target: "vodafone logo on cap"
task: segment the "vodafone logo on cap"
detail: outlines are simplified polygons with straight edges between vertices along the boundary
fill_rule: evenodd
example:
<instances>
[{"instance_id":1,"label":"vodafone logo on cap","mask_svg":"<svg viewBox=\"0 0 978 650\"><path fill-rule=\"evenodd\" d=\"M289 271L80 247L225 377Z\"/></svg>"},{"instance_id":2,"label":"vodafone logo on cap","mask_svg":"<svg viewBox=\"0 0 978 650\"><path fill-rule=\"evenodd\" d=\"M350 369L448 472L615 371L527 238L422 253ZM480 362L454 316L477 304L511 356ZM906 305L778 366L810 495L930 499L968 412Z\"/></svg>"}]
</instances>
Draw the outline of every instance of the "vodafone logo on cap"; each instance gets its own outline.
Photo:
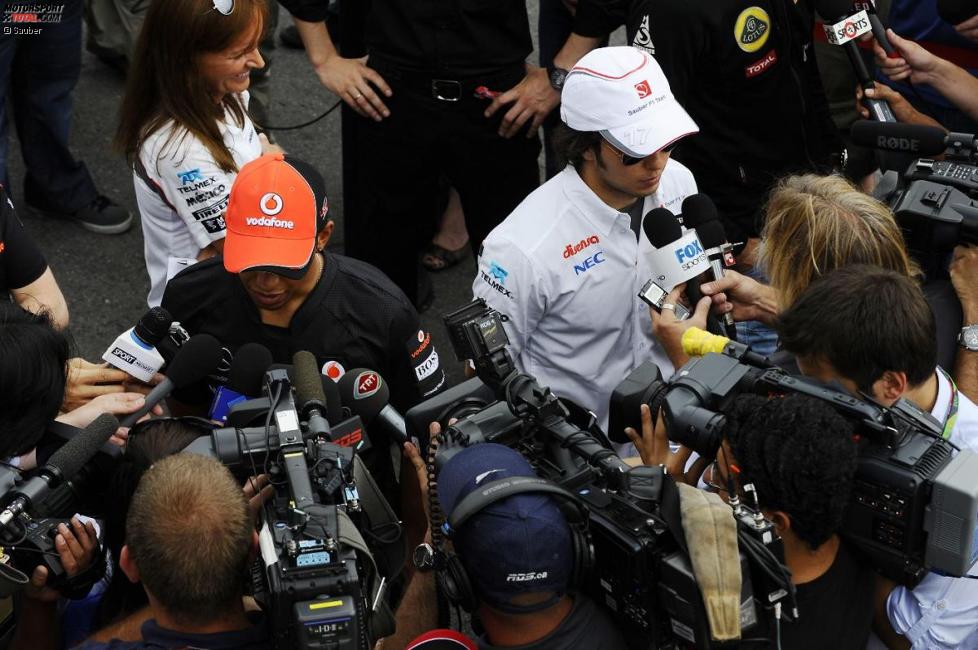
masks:
<instances>
[{"instance_id":1,"label":"vodafone logo on cap","mask_svg":"<svg viewBox=\"0 0 978 650\"><path fill-rule=\"evenodd\" d=\"M380 387L380 376L375 371L365 371L359 374L354 383L354 399L364 399L376 394Z\"/></svg>"},{"instance_id":2,"label":"vodafone logo on cap","mask_svg":"<svg viewBox=\"0 0 978 650\"><path fill-rule=\"evenodd\" d=\"M274 192L270 192L263 195L259 202L259 208L264 215L273 216L277 215L283 210L283 201L280 195Z\"/></svg>"},{"instance_id":3,"label":"vodafone logo on cap","mask_svg":"<svg viewBox=\"0 0 978 650\"><path fill-rule=\"evenodd\" d=\"M650 85L647 80L644 80L634 85L634 86L640 99L644 98L648 96L652 93Z\"/></svg>"},{"instance_id":4,"label":"vodafone logo on cap","mask_svg":"<svg viewBox=\"0 0 978 650\"><path fill-rule=\"evenodd\" d=\"M336 382L344 375L346 371L342 364L336 361L327 361L322 367L322 374Z\"/></svg>"}]
</instances>

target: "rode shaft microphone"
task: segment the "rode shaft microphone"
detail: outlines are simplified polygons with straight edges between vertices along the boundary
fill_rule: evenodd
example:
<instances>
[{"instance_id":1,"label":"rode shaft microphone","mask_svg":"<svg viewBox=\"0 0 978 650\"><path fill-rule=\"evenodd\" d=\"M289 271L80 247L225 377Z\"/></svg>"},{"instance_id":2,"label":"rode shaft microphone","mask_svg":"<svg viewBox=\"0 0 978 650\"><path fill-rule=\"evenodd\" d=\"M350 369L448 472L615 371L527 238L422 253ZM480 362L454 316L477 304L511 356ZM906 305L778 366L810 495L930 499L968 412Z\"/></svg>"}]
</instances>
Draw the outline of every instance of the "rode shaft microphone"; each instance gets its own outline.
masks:
<instances>
[{"instance_id":1,"label":"rode shaft microphone","mask_svg":"<svg viewBox=\"0 0 978 650\"><path fill-rule=\"evenodd\" d=\"M258 343L246 343L235 352L230 366L227 385L217 387L208 418L225 424L228 412L234 404L261 395L264 374L273 363L272 353L266 347Z\"/></svg>"},{"instance_id":2,"label":"rode shaft microphone","mask_svg":"<svg viewBox=\"0 0 978 650\"><path fill-rule=\"evenodd\" d=\"M215 370L222 359L222 351L220 343L213 336L206 334L198 334L190 338L179 350L172 362L168 365L164 379L146 395L144 406L134 413L127 415L119 424L124 427L130 427L176 388L187 386L202 379Z\"/></svg>"},{"instance_id":3,"label":"rode shaft microphone","mask_svg":"<svg viewBox=\"0 0 978 650\"><path fill-rule=\"evenodd\" d=\"M675 215L666 208L660 207L649 211L643 219L642 226L645 236L656 249L662 248L671 244L682 236L682 229ZM638 295L648 305L660 313L669 292L656 281L657 277L653 276L644 285ZM690 317L690 312L681 304L676 303L674 307L674 312L677 320L684 320ZM657 272L653 268L653 274Z\"/></svg>"},{"instance_id":4,"label":"rode shaft microphone","mask_svg":"<svg viewBox=\"0 0 978 650\"><path fill-rule=\"evenodd\" d=\"M26 481L15 490L16 496L0 514L0 527L6 527L22 512L42 502L54 490L75 476L109 439L120 426L120 422L111 414L102 414L54 453L36 475Z\"/></svg>"},{"instance_id":5,"label":"rode shaft microphone","mask_svg":"<svg viewBox=\"0 0 978 650\"><path fill-rule=\"evenodd\" d=\"M368 427L376 423L400 445L409 440L403 416L389 404L390 391L380 374L374 371L362 368L356 368L346 372L337 384L342 402L353 414L359 416Z\"/></svg>"},{"instance_id":6,"label":"rode shaft microphone","mask_svg":"<svg viewBox=\"0 0 978 650\"><path fill-rule=\"evenodd\" d=\"M853 6L851 0L815 0L815 6L819 15L828 22L824 27L829 43L840 44L845 50L860 85L864 90L873 88L874 80L862 57L854 39L866 31L870 31L872 26L867 12L861 11L852 15ZM864 97L863 102L877 121L884 122L897 122L888 103L884 100Z\"/></svg>"},{"instance_id":7,"label":"rode shaft microphone","mask_svg":"<svg viewBox=\"0 0 978 650\"><path fill-rule=\"evenodd\" d=\"M330 427L326 417L328 399L323 389L323 383L315 356L309 351L298 351L293 356L293 373L297 407L300 414L308 423L308 428L311 433L328 437L330 436Z\"/></svg>"},{"instance_id":8,"label":"rode shaft microphone","mask_svg":"<svg viewBox=\"0 0 978 650\"><path fill-rule=\"evenodd\" d=\"M726 235L719 217L714 203L707 195L700 193L686 198L682 206L684 221L688 228L695 229L702 245L706 250L710 266L710 274L715 282L724 277L724 260L726 255L732 247L726 240ZM725 333L732 340L736 340L736 328L732 315L728 312L723 315L722 320Z\"/></svg>"},{"instance_id":9,"label":"rode shaft microphone","mask_svg":"<svg viewBox=\"0 0 978 650\"><path fill-rule=\"evenodd\" d=\"M156 348L167 335L173 320L169 313L161 307L154 307L144 314L135 326L119 335L103 354L102 360L143 382L148 382L164 364L164 358Z\"/></svg>"},{"instance_id":10,"label":"rode shaft microphone","mask_svg":"<svg viewBox=\"0 0 978 650\"><path fill-rule=\"evenodd\" d=\"M925 157L941 155L949 148L957 150L973 150L976 145L976 138L974 134L948 133L939 127L911 124L886 124L865 120L860 120L853 123L850 129L850 135L854 143L865 147L911 154L917 157Z\"/></svg>"}]
</instances>

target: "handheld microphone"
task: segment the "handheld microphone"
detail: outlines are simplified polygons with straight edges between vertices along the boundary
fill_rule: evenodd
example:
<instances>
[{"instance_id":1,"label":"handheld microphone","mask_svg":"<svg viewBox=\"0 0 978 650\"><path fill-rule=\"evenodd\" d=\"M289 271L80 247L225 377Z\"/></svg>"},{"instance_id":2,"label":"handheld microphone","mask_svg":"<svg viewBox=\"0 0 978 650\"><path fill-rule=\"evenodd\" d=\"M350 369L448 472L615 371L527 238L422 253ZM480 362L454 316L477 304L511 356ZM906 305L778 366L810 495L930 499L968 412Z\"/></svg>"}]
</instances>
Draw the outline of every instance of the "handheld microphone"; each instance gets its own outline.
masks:
<instances>
[{"instance_id":1,"label":"handheld microphone","mask_svg":"<svg viewBox=\"0 0 978 650\"><path fill-rule=\"evenodd\" d=\"M646 237L655 248L659 249L671 244L682 236L682 229L675 215L666 208L660 207L649 211L643 219L642 226ZM658 276L653 276L644 285L637 296L660 314L669 292L657 282ZM684 320L689 318L690 312L681 304L674 305L674 312L677 320Z\"/></svg>"},{"instance_id":2,"label":"handheld microphone","mask_svg":"<svg viewBox=\"0 0 978 650\"><path fill-rule=\"evenodd\" d=\"M866 2L853 2L853 8L866 11L871 25L871 29L874 37L888 57L893 57L896 53L886 34L886 29L879 17L876 11L874 0L870 0Z\"/></svg>"},{"instance_id":3,"label":"handheld microphone","mask_svg":"<svg viewBox=\"0 0 978 650\"><path fill-rule=\"evenodd\" d=\"M228 413L231 407L240 402L261 394L264 373L273 363L272 353L266 347L258 343L247 343L239 348L234 355L229 371L227 385L217 387L208 415L209 419L223 423L226 423Z\"/></svg>"},{"instance_id":4,"label":"handheld microphone","mask_svg":"<svg viewBox=\"0 0 978 650\"><path fill-rule=\"evenodd\" d=\"M324 391L322 377L315 357L310 351L298 351L293 356L293 372L297 406L299 412L308 423L309 432L330 438L330 427L326 417L328 399Z\"/></svg>"},{"instance_id":5,"label":"handheld microphone","mask_svg":"<svg viewBox=\"0 0 978 650\"><path fill-rule=\"evenodd\" d=\"M102 414L81 432L52 454L47 464L40 469L38 474L29 479L15 490L16 496L0 514L0 527L7 528L19 514L43 501L54 490L72 478L92 459L120 426L120 422L112 414Z\"/></svg>"},{"instance_id":6,"label":"handheld microphone","mask_svg":"<svg viewBox=\"0 0 978 650\"><path fill-rule=\"evenodd\" d=\"M690 356L702 356L709 353L726 354L744 362L760 367L772 367L772 363L767 357L754 352L746 345L722 336L716 335L696 327L691 327L683 333L681 343L684 353Z\"/></svg>"},{"instance_id":7,"label":"handheld microphone","mask_svg":"<svg viewBox=\"0 0 978 650\"><path fill-rule=\"evenodd\" d=\"M952 25L956 25L967 20L978 13L978 7L970 0L937 0L936 4L938 16L943 20Z\"/></svg>"},{"instance_id":8,"label":"handheld microphone","mask_svg":"<svg viewBox=\"0 0 978 650\"><path fill-rule=\"evenodd\" d=\"M972 134L956 133L948 133L938 127L910 124L884 124L866 120L860 120L853 123L850 129L850 135L854 143L866 147L911 154L917 157L928 157L942 154L949 148L959 151L972 150L976 147L976 136Z\"/></svg>"},{"instance_id":9,"label":"handheld microphone","mask_svg":"<svg viewBox=\"0 0 978 650\"><path fill-rule=\"evenodd\" d=\"M860 85L865 90L873 87L874 80L859 52L855 39L873 29L868 13L865 9L851 15L853 6L851 0L815 0L817 13L828 22L823 26L828 40L831 44L843 46ZM897 122L888 103L884 100L864 97L863 101L875 119L881 122Z\"/></svg>"},{"instance_id":10,"label":"handheld microphone","mask_svg":"<svg viewBox=\"0 0 978 650\"><path fill-rule=\"evenodd\" d=\"M726 235L721 223L714 203L707 195L700 193L686 198L682 205L684 220L687 227L695 229L700 240L707 253L710 267L710 274L715 282L724 277L724 268L727 255L732 247L726 240ZM736 340L736 327L731 313L725 313L723 317L724 331L730 339Z\"/></svg>"},{"instance_id":11,"label":"handheld microphone","mask_svg":"<svg viewBox=\"0 0 978 650\"><path fill-rule=\"evenodd\" d=\"M103 360L143 382L148 382L164 364L164 358L156 348L168 333L173 320L169 313L161 307L153 307L140 318L136 325L119 335L103 354Z\"/></svg>"},{"instance_id":12,"label":"handheld microphone","mask_svg":"<svg viewBox=\"0 0 978 650\"><path fill-rule=\"evenodd\" d=\"M220 343L213 336L206 334L199 334L192 337L181 348L168 367L163 381L152 389L145 399L144 406L134 413L128 415L119 422L124 427L130 427L174 390L191 384L204 378L216 369L223 356Z\"/></svg>"},{"instance_id":13,"label":"handheld microphone","mask_svg":"<svg viewBox=\"0 0 978 650\"><path fill-rule=\"evenodd\" d=\"M355 415L359 416L368 427L375 423L379 424L401 446L409 440L403 416L389 404L390 396L389 388L378 372L362 368L357 368L348 371L337 383L342 402Z\"/></svg>"}]
</instances>

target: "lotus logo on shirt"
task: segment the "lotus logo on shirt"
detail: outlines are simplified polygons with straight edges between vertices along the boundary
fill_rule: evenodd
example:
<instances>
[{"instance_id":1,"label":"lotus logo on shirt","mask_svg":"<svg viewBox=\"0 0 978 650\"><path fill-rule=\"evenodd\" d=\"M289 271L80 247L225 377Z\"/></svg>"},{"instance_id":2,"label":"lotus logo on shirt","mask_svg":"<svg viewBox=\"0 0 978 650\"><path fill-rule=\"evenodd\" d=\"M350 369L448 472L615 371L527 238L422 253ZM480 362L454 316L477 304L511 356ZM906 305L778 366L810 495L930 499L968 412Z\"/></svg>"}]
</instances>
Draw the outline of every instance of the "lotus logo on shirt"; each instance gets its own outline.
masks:
<instances>
[{"instance_id":1,"label":"lotus logo on shirt","mask_svg":"<svg viewBox=\"0 0 978 650\"><path fill-rule=\"evenodd\" d=\"M586 258L579 264L575 264L574 268L576 276L587 271L597 265L604 262L603 251L598 251L591 256Z\"/></svg>"}]
</instances>

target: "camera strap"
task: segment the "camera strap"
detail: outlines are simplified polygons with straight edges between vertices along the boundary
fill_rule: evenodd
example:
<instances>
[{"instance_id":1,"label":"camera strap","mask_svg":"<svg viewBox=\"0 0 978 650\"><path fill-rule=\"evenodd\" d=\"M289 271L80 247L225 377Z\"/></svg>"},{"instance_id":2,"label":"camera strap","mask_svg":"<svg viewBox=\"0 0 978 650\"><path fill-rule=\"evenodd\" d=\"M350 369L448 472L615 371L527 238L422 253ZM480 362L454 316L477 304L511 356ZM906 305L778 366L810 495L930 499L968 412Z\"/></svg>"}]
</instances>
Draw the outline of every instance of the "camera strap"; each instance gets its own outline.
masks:
<instances>
[{"instance_id":1,"label":"camera strap","mask_svg":"<svg viewBox=\"0 0 978 650\"><path fill-rule=\"evenodd\" d=\"M951 390L951 396L943 421L944 424L942 433L943 439L949 439L952 432L957 422L959 403L959 393L956 384L949 374L942 368L938 366L938 370L948 382Z\"/></svg>"}]
</instances>

